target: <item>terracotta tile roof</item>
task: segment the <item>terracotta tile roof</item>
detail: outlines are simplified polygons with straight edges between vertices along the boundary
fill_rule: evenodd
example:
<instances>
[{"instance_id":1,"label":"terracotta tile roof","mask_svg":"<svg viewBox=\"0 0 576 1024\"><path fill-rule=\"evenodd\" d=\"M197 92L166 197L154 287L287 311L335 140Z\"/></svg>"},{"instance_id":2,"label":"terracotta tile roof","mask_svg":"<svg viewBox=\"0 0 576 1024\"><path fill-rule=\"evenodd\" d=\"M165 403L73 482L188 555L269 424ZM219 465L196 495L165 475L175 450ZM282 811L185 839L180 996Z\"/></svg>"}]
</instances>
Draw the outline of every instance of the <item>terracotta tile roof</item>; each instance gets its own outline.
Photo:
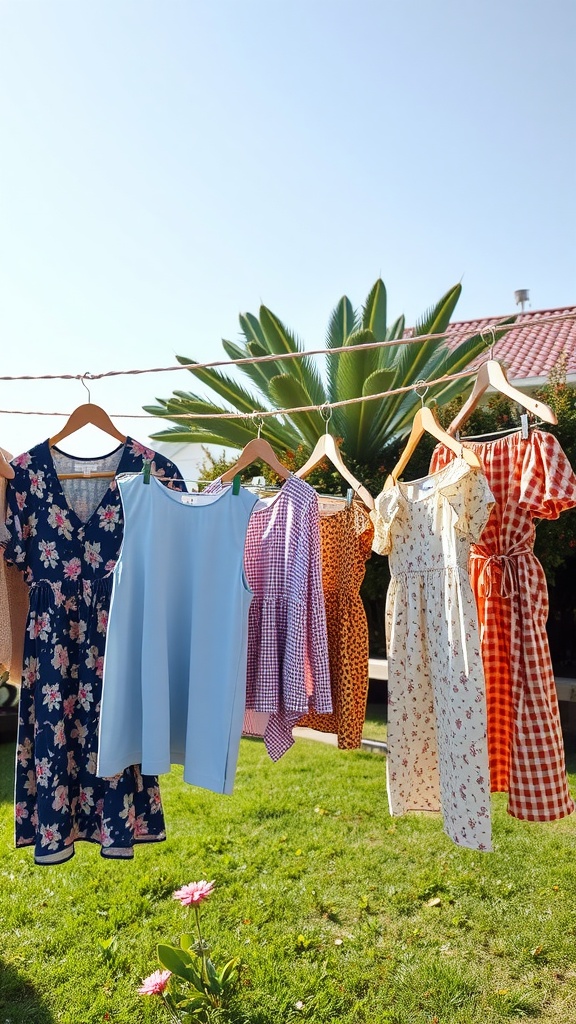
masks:
<instances>
[{"instance_id":1,"label":"terracotta tile roof","mask_svg":"<svg viewBox=\"0 0 576 1024\"><path fill-rule=\"evenodd\" d=\"M545 378L564 351L567 361L566 370L568 378L576 379L576 306L519 313L516 323L523 325L520 329L512 328L496 344L493 356L506 366L509 379L516 381ZM504 317L490 317L485 319L454 323L449 326L447 333L449 345L451 333L458 332L458 337L451 343L452 348L467 336L471 336L479 331L497 325ZM554 320L547 324L546 318L558 317L563 314L571 314L572 319ZM486 359L484 354L470 365L474 366ZM532 329L524 325L537 320ZM461 334L464 328L468 334Z\"/></svg>"}]
</instances>

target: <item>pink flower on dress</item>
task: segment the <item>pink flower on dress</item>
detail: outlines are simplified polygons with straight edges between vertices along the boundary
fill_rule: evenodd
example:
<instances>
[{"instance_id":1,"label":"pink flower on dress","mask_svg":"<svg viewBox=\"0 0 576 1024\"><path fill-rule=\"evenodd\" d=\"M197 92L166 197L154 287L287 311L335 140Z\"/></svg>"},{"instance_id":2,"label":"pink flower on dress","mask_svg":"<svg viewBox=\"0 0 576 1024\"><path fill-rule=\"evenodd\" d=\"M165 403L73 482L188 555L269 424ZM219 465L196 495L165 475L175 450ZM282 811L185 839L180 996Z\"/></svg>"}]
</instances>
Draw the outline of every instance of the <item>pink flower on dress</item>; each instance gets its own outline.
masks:
<instances>
[{"instance_id":1,"label":"pink flower on dress","mask_svg":"<svg viewBox=\"0 0 576 1024\"><path fill-rule=\"evenodd\" d=\"M28 735L23 743L18 743L16 756L19 763L25 767L25 769L32 756L32 739Z\"/></svg>"},{"instance_id":2,"label":"pink flower on dress","mask_svg":"<svg viewBox=\"0 0 576 1024\"><path fill-rule=\"evenodd\" d=\"M19 511L22 511L26 503L27 492L16 492L16 499Z\"/></svg>"},{"instance_id":3,"label":"pink flower on dress","mask_svg":"<svg viewBox=\"0 0 576 1024\"><path fill-rule=\"evenodd\" d=\"M67 540L71 540L72 534L72 526L70 521L67 516L66 511L53 504L50 509L48 517L48 521L51 527L57 530L59 536L63 536Z\"/></svg>"},{"instance_id":4,"label":"pink flower on dress","mask_svg":"<svg viewBox=\"0 0 576 1024\"><path fill-rule=\"evenodd\" d=\"M63 561L63 570L64 576L75 581L81 573L81 562L79 558L75 557L67 561Z\"/></svg>"},{"instance_id":5,"label":"pink flower on dress","mask_svg":"<svg viewBox=\"0 0 576 1024\"><path fill-rule=\"evenodd\" d=\"M54 727L52 726L54 733L54 742L57 747L61 748L66 745L66 740L65 727L64 720L59 720Z\"/></svg>"},{"instance_id":6,"label":"pink flower on dress","mask_svg":"<svg viewBox=\"0 0 576 1024\"><path fill-rule=\"evenodd\" d=\"M130 445L130 449L132 453L136 456L140 456L145 459L151 460L154 458L155 452L151 449L138 442L139 441L132 440Z\"/></svg>"},{"instance_id":7,"label":"pink flower on dress","mask_svg":"<svg viewBox=\"0 0 576 1024\"><path fill-rule=\"evenodd\" d=\"M71 718L75 708L77 698L76 695L71 695L65 699L63 703L63 708L65 715L69 718Z\"/></svg>"},{"instance_id":8,"label":"pink flower on dress","mask_svg":"<svg viewBox=\"0 0 576 1024\"><path fill-rule=\"evenodd\" d=\"M171 976L170 970L157 970L143 980L143 984L138 989L138 994L145 995L158 995L163 993Z\"/></svg>"},{"instance_id":9,"label":"pink flower on dress","mask_svg":"<svg viewBox=\"0 0 576 1024\"><path fill-rule=\"evenodd\" d=\"M65 646L61 644L56 644L54 650L54 655L51 661L51 665L56 669L60 669L61 674L64 678L67 674L67 670L69 663L69 657L68 652ZM47 688L43 687L42 690L44 693Z\"/></svg>"},{"instance_id":10,"label":"pink flower on dress","mask_svg":"<svg viewBox=\"0 0 576 1024\"><path fill-rule=\"evenodd\" d=\"M68 791L68 787L64 785L60 785L56 787L52 804L53 809L57 811L66 811L69 803Z\"/></svg>"},{"instance_id":11,"label":"pink flower on dress","mask_svg":"<svg viewBox=\"0 0 576 1024\"><path fill-rule=\"evenodd\" d=\"M27 452L16 457L12 460L13 464L22 468L26 469L30 464L32 460L31 454Z\"/></svg>"},{"instance_id":12,"label":"pink flower on dress","mask_svg":"<svg viewBox=\"0 0 576 1024\"><path fill-rule=\"evenodd\" d=\"M51 850L57 850L58 842L62 838L56 822L55 824L46 826L42 823L40 827L41 839L41 846L46 846Z\"/></svg>"},{"instance_id":13,"label":"pink flower on dress","mask_svg":"<svg viewBox=\"0 0 576 1024\"><path fill-rule=\"evenodd\" d=\"M38 680L39 676L38 663L38 659L31 657L25 660L23 671L23 684L25 687L29 687L33 686L34 682Z\"/></svg>"},{"instance_id":14,"label":"pink flower on dress","mask_svg":"<svg viewBox=\"0 0 576 1024\"><path fill-rule=\"evenodd\" d=\"M110 504L99 510L100 527L106 531L113 531L118 523L120 515L120 510L115 506Z\"/></svg>"},{"instance_id":15,"label":"pink flower on dress","mask_svg":"<svg viewBox=\"0 0 576 1024\"><path fill-rule=\"evenodd\" d=\"M183 906L197 905L209 898L214 889L215 883L214 881L209 882L202 880L198 882L189 883L173 893L173 898L179 900Z\"/></svg>"},{"instance_id":16,"label":"pink flower on dress","mask_svg":"<svg viewBox=\"0 0 576 1024\"><path fill-rule=\"evenodd\" d=\"M15 804L15 817L18 824L22 824L24 818L29 817L29 813L24 804L19 802Z\"/></svg>"},{"instance_id":17,"label":"pink flower on dress","mask_svg":"<svg viewBox=\"0 0 576 1024\"><path fill-rule=\"evenodd\" d=\"M60 556L56 550L56 546L55 542L43 540L39 541L40 559L45 568L55 568Z\"/></svg>"},{"instance_id":18,"label":"pink flower on dress","mask_svg":"<svg viewBox=\"0 0 576 1024\"><path fill-rule=\"evenodd\" d=\"M143 813L137 817L135 819L133 823L133 833L135 838L146 835L148 835L149 831L148 825Z\"/></svg>"},{"instance_id":19,"label":"pink flower on dress","mask_svg":"<svg viewBox=\"0 0 576 1024\"><path fill-rule=\"evenodd\" d=\"M85 561L91 566L95 571L103 560L100 554L101 544L98 542L91 543L86 541L84 545L85 550L84 557Z\"/></svg>"},{"instance_id":20,"label":"pink flower on dress","mask_svg":"<svg viewBox=\"0 0 576 1024\"><path fill-rule=\"evenodd\" d=\"M45 475L43 471L39 470L36 474L29 470L30 482L30 490L32 494L41 498L43 497L43 493L46 487L45 479Z\"/></svg>"}]
</instances>

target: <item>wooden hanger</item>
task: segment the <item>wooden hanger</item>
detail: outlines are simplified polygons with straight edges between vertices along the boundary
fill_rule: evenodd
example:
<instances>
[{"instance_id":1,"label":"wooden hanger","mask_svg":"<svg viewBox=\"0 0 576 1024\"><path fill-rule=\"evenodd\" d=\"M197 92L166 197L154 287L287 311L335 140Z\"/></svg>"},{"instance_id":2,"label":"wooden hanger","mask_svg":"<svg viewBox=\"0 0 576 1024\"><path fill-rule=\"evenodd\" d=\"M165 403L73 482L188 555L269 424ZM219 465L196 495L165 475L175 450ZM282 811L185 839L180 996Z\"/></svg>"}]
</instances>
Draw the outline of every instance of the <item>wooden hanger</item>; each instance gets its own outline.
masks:
<instances>
[{"instance_id":1,"label":"wooden hanger","mask_svg":"<svg viewBox=\"0 0 576 1024\"><path fill-rule=\"evenodd\" d=\"M326 432L320 436L308 460L294 474L301 479L310 473L326 456L340 474L369 509L374 509L374 499L367 489L353 475L344 462L333 435L328 432L328 423L331 416L331 409L328 417L320 410L326 421Z\"/></svg>"},{"instance_id":2,"label":"wooden hanger","mask_svg":"<svg viewBox=\"0 0 576 1024\"><path fill-rule=\"evenodd\" d=\"M244 448L236 463L221 476L222 484L230 483L237 474L257 460L266 463L281 479L288 479L291 475L290 470L279 461L272 447L268 441L259 436L250 440Z\"/></svg>"},{"instance_id":3,"label":"wooden hanger","mask_svg":"<svg viewBox=\"0 0 576 1024\"><path fill-rule=\"evenodd\" d=\"M541 420L551 424L557 424L557 417L551 408L514 387L508 381L505 370L499 362L491 358L480 366L473 389L471 394L447 429L449 434L455 434L460 427L477 406L482 395L491 387L523 407Z\"/></svg>"},{"instance_id":4,"label":"wooden hanger","mask_svg":"<svg viewBox=\"0 0 576 1024\"><path fill-rule=\"evenodd\" d=\"M0 476L6 479L13 479L15 475L15 471L8 461L11 457L9 453L0 448Z\"/></svg>"},{"instance_id":5,"label":"wooden hanger","mask_svg":"<svg viewBox=\"0 0 576 1024\"><path fill-rule=\"evenodd\" d=\"M127 437L118 430L107 413L101 406L91 403L90 398L90 392L82 377L81 382L88 392L89 399L87 403L82 404L72 411L62 430L48 440L50 448L58 443L63 439L89 424L95 426L104 432L112 436L122 444L126 443ZM59 479L97 478L115 478L116 472L84 472L59 475Z\"/></svg>"},{"instance_id":6,"label":"wooden hanger","mask_svg":"<svg viewBox=\"0 0 576 1024\"><path fill-rule=\"evenodd\" d=\"M426 431L463 459L473 468L481 469L481 461L474 451L464 446L442 428L433 409L423 405L415 414L408 441L398 462L386 480L385 489L394 486L407 464L421 438Z\"/></svg>"}]
</instances>

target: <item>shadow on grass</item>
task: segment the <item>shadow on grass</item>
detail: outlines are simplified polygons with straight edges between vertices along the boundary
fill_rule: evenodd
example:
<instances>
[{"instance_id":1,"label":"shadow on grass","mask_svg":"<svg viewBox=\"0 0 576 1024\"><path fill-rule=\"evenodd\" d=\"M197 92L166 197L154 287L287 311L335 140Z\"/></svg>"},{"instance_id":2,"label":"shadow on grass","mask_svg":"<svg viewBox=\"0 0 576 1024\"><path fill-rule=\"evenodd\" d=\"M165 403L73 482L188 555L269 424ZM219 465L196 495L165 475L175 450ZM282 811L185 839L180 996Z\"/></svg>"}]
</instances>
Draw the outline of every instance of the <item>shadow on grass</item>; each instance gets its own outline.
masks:
<instances>
[{"instance_id":1,"label":"shadow on grass","mask_svg":"<svg viewBox=\"0 0 576 1024\"><path fill-rule=\"evenodd\" d=\"M0 746L0 804L9 803L13 802L14 796L13 788L14 786L14 765L15 749L13 743L2 743Z\"/></svg>"},{"instance_id":2,"label":"shadow on grass","mask_svg":"<svg viewBox=\"0 0 576 1024\"><path fill-rule=\"evenodd\" d=\"M33 986L20 974L0 960L0 1019L8 1021L13 1024L53 1024L54 1018L52 1014Z\"/></svg>"}]
</instances>

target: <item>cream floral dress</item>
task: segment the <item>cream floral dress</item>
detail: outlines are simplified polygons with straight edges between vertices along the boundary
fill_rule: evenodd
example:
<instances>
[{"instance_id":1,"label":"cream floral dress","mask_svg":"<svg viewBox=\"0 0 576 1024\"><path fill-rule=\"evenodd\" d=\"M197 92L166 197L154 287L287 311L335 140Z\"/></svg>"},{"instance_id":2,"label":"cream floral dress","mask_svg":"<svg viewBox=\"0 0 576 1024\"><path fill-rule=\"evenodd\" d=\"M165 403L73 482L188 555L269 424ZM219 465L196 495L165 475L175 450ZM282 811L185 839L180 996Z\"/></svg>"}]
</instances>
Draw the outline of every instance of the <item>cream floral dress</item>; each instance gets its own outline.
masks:
<instances>
[{"instance_id":1,"label":"cream floral dress","mask_svg":"<svg viewBox=\"0 0 576 1024\"><path fill-rule=\"evenodd\" d=\"M479 539L494 503L485 476L458 457L439 472L409 483L399 483L381 492L371 515L375 528L374 551L389 555L391 578L386 607L386 629L388 656L388 736L387 783L390 814L399 815L412 810L443 811L444 832L458 845L480 850L491 850L490 788L488 760L486 703L476 606L469 580L467 564L470 545Z\"/></svg>"}]
</instances>

